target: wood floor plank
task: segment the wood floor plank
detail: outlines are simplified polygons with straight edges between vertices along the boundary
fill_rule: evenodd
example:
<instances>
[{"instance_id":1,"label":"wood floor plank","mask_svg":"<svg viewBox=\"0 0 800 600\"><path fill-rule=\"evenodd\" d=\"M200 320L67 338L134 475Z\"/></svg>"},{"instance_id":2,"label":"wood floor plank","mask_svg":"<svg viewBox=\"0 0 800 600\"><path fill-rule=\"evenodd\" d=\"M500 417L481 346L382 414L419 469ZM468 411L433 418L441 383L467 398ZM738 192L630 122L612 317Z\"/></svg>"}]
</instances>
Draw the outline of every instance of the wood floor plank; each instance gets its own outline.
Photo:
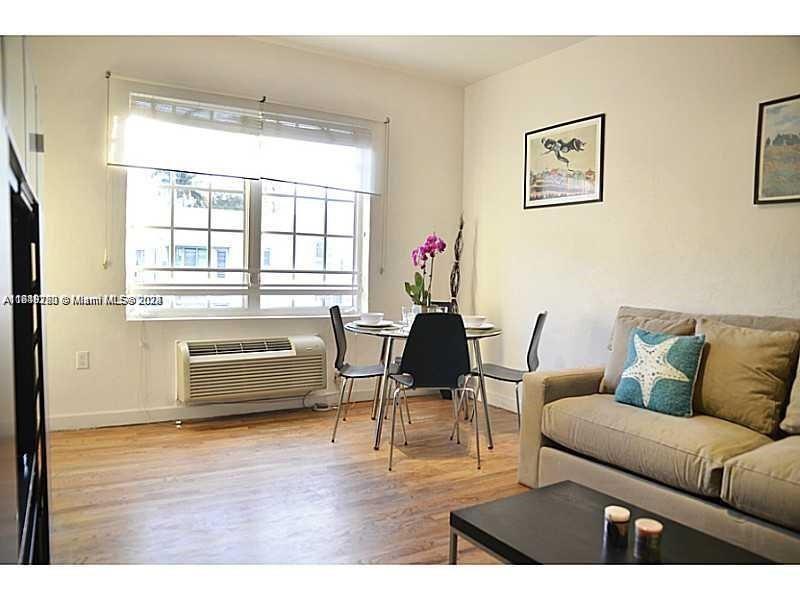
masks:
<instances>
[{"instance_id":1,"label":"wood floor plank","mask_svg":"<svg viewBox=\"0 0 800 600\"><path fill-rule=\"evenodd\" d=\"M515 415L499 409L491 409L495 448L489 452L482 437L482 470L476 470L474 439L470 423L463 423L461 446L449 440L453 405L438 398L410 398L413 424L407 425L409 445L395 447L395 469L388 473L388 428L380 451L370 448L374 422L369 419L370 403L355 404L346 422L340 424L336 444L329 443L334 412L288 411L184 423L181 429L167 423L53 433L51 442L52 550L55 563L228 563L294 564L345 563L446 563L448 547L448 517L451 510L525 491L517 482L518 435ZM460 544L459 563L491 563L495 560L466 542Z\"/></svg>"}]
</instances>

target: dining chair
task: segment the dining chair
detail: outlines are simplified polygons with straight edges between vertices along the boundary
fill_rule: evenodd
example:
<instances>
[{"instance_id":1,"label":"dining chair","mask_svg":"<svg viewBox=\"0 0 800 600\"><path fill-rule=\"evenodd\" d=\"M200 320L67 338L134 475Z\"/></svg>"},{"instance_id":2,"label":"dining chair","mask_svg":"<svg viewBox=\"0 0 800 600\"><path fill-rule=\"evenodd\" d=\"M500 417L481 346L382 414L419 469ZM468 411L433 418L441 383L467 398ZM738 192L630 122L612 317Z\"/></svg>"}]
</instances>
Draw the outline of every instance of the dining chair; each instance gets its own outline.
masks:
<instances>
[{"instance_id":1,"label":"dining chair","mask_svg":"<svg viewBox=\"0 0 800 600\"><path fill-rule=\"evenodd\" d=\"M485 377L501 381L515 384L515 392L518 427L519 429L521 421L519 387L523 380L525 373L535 371L539 365L538 349L544 324L548 313L545 311L538 314L536 319L528 348L527 359L527 371L512 368L500 365L489 363L483 364L483 372ZM479 375L478 371L473 370L473 376Z\"/></svg>"},{"instance_id":2,"label":"dining chair","mask_svg":"<svg viewBox=\"0 0 800 600\"><path fill-rule=\"evenodd\" d=\"M466 334L461 316L453 313L424 313L416 316L407 339L399 367L399 372L389 376L397 385L393 395L392 417L389 460L389 470L392 470L397 408L401 407L401 424L403 428L404 444L408 443L405 427L402 417L402 407L399 396L407 390L419 388L430 388L451 389L457 442L460 443L459 418L460 406L470 394L475 402L474 390L464 385L470 376L471 366ZM474 419L478 470L481 468L478 418Z\"/></svg>"},{"instance_id":3,"label":"dining chair","mask_svg":"<svg viewBox=\"0 0 800 600\"><path fill-rule=\"evenodd\" d=\"M373 401L372 413L374 416L380 389L381 378L384 373L384 363L360 366L352 365L346 362L347 340L339 306L332 306L329 311L336 345L336 357L334 363L335 370L341 378L342 382L334 425L331 440L334 444L340 418L345 422L351 403L352 388L355 380L362 379L377 378ZM400 364L395 363L390 371L396 372ZM406 399L406 411L410 423L410 416ZM344 399L345 391L347 391L347 399L345 403ZM346 405L343 416L342 409Z\"/></svg>"}]
</instances>

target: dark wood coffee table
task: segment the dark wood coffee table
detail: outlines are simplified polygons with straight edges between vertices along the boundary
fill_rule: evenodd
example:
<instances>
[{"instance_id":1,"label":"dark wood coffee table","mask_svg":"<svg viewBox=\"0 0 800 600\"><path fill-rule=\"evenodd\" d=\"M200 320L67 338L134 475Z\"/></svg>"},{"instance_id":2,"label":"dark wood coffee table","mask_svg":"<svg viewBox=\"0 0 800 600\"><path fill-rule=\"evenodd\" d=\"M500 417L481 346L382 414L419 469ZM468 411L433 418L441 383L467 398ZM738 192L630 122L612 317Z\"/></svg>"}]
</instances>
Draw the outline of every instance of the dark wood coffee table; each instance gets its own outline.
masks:
<instances>
[{"instance_id":1,"label":"dark wood coffee table","mask_svg":"<svg viewBox=\"0 0 800 600\"><path fill-rule=\"evenodd\" d=\"M640 562L633 557L633 521L640 517L653 517L664 524L659 562L665 564L766 564L772 561L631 504L572 482L562 482L514 496L450 512L450 564L456 564L458 537L463 537L504 562L514 564L634 564ZM605 548L603 508L611 504L625 506L631 510L631 524L627 549Z\"/></svg>"}]
</instances>

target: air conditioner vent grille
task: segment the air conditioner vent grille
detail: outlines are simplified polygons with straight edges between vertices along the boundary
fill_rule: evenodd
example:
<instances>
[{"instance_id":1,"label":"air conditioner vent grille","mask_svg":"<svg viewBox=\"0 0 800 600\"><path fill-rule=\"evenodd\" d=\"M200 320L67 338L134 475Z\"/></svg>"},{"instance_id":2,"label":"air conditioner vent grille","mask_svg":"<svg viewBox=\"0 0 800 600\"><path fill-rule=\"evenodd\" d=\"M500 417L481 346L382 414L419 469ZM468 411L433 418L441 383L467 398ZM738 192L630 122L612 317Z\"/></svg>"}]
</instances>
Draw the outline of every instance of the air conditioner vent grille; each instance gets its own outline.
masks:
<instances>
[{"instance_id":1,"label":"air conditioner vent grille","mask_svg":"<svg viewBox=\"0 0 800 600\"><path fill-rule=\"evenodd\" d=\"M192 364L189 368L189 389L192 400L197 401L241 394L246 394L265 397L279 392L287 395L325 386L323 356L308 356L300 358L291 357L284 359L260 359L245 363L214 363Z\"/></svg>"},{"instance_id":2,"label":"air conditioner vent grille","mask_svg":"<svg viewBox=\"0 0 800 600\"><path fill-rule=\"evenodd\" d=\"M273 338L271 339L266 339L265 342L267 346L268 351L284 351L291 350L291 343L288 338Z\"/></svg>"},{"instance_id":3,"label":"air conditioner vent grille","mask_svg":"<svg viewBox=\"0 0 800 600\"><path fill-rule=\"evenodd\" d=\"M325 389L327 384L325 344L318 336L295 336L288 337L270 337L250 339L219 339L187 341L179 341L176 345L177 372L176 377L178 401L183 404L226 403L256 401L283 398L298 398L316 390Z\"/></svg>"},{"instance_id":4,"label":"air conditioner vent grille","mask_svg":"<svg viewBox=\"0 0 800 600\"><path fill-rule=\"evenodd\" d=\"M187 344L190 357L217 355L283 351L292 351L292 346L291 342L287 337L281 338L270 338L238 341L220 342L190 342Z\"/></svg>"}]
</instances>

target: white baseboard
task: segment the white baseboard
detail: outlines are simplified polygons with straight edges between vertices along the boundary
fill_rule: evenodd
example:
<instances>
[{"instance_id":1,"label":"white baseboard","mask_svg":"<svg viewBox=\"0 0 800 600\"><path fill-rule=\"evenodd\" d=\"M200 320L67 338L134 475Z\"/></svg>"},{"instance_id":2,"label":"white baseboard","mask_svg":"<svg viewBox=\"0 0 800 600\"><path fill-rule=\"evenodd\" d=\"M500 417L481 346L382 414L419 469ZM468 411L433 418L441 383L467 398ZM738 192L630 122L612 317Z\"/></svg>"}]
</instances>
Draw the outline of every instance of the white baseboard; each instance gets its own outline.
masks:
<instances>
[{"instance_id":1,"label":"white baseboard","mask_svg":"<svg viewBox=\"0 0 800 600\"><path fill-rule=\"evenodd\" d=\"M48 419L48 426L51 431L84 429L113 426L154 423L181 420L203 419L224 416L231 416L292 409L310 408L316 403L326 403L330 406L336 406L339 392L326 390L303 397L287 398L236 403L225 403L191 406L179 405L150 407L118 410L51 415ZM369 389L354 389L350 400L358 402L372 401L374 388ZM431 394L429 390L416 390L409 392L409 396Z\"/></svg>"},{"instance_id":2,"label":"white baseboard","mask_svg":"<svg viewBox=\"0 0 800 600\"><path fill-rule=\"evenodd\" d=\"M503 409L516 414L517 410L516 404L516 400L514 396L508 396L495 393L493 394L489 394L489 405Z\"/></svg>"},{"instance_id":3,"label":"white baseboard","mask_svg":"<svg viewBox=\"0 0 800 600\"><path fill-rule=\"evenodd\" d=\"M225 404L226 403L191 406L176 405L106 411L51 415L48 419L50 430L68 430L149 423L154 423L167 421L201 419L220 416L226 416L270 411L303 408L303 397L295 398L259 401ZM309 407L316 400L307 400Z\"/></svg>"}]
</instances>

